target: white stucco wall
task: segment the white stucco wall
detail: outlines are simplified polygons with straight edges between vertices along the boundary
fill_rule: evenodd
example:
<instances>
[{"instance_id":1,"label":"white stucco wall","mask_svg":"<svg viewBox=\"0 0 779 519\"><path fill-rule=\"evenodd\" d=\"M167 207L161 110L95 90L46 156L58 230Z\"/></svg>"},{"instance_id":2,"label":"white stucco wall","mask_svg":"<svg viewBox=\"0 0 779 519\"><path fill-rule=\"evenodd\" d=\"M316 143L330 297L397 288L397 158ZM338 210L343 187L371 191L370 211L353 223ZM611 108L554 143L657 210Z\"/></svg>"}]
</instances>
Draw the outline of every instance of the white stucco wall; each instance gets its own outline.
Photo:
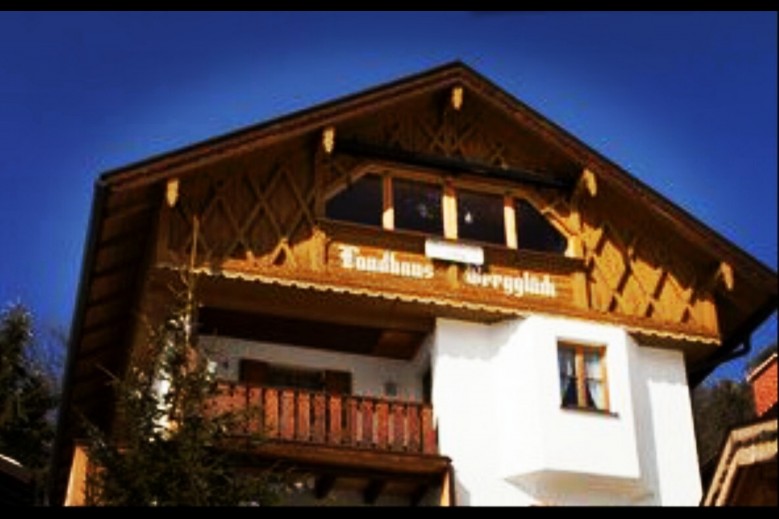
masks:
<instances>
[{"instance_id":1,"label":"white stucco wall","mask_svg":"<svg viewBox=\"0 0 779 519\"><path fill-rule=\"evenodd\" d=\"M639 347L624 331L617 327L564 319L537 316L489 326L439 318L432 342L433 402L439 430L440 451L453 459L459 504L487 505L559 504L564 505L697 504L700 494L690 406L684 374L683 356L676 352ZM611 414L601 414L561 408L557 355L558 340L605 346Z\"/></svg>"},{"instance_id":2,"label":"white stucco wall","mask_svg":"<svg viewBox=\"0 0 779 519\"><path fill-rule=\"evenodd\" d=\"M637 375L633 380L633 397L636 409L636 421L639 441L641 446L642 470L652 492L648 499L653 504L676 506L697 506L702 495L691 405L684 364L683 354L678 351L641 346L634 349Z\"/></svg>"},{"instance_id":3,"label":"white stucco wall","mask_svg":"<svg viewBox=\"0 0 779 519\"><path fill-rule=\"evenodd\" d=\"M417 358L411 361L405 361L360 355L341 353L302 347L221 337L200 336L200 343L210 351L210 355L217 363L218 376L227 380L238 380L240 359L252 359L285 366L310 369L325 369L347 371L352 374L353 394L367 396L385 396L384 389L385 382L393 382L397 385L398 393L396 398L405 400L422 401L422 376L427 365L423 347Z\"/></svg>"}]
</instances>

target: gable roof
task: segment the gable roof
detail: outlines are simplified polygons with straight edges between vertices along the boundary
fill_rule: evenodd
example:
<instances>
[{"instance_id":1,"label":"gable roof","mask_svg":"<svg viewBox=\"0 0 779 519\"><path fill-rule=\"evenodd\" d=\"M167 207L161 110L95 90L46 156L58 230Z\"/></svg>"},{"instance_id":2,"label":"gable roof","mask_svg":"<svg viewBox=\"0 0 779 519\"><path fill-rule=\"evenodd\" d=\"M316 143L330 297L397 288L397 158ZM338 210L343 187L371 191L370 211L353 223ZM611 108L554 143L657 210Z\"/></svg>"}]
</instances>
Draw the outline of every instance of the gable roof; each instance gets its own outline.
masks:
<instances>
[{"instance_id":1,"label":"gable roof","mask_svg":"<svg viewBox=\"0 0 779 519\"><path fill-rule=\"evenodd\" d=\"M599 182L605 182L634 203L650 208L654 215L669 224L680 237L730 266L736 273L739 282L749 284L753 307L742 330L731 337L723 337L723 343L732 347L745 340L747 334L777 309L777 277L773 270L598 152L462 62L456 61L438 67L265 122L242 129L104 173L97 182L99 188L125 189L154 183L166 178L175 177L219 159L338 124L361 114L378 110L406 99L458 85L463 87L471 95L476 95L507 115L518 124L541 137L543 141L580 166L582 172L585 168L597 172Z\"/></svg>"},{"instance_id":2,"label":"gable roof","mask_svg":"<svg viewBox=\"0 0 779 519\"><path fill-rule=\"evenodd\" d=\"M765 273L775 278L775 272L692 215L622 168L467 65L458 60L435 68L241 129L103 173L96 183L111 186L131 186L150 183L166 178L174 177L204 163L254 147L289 138L328 126L335 125L366 110L372 111L406 98L456 85L463 85L469 92L478 94L512 116L516 121L534 131L546 141L586 168L596 168L603 179L636 196L642 204L651 205L656 213L674 223L681 234L706 244L713 251L726 256L734 262L750 268L758 278Z\"/></svg>"}]
</instances>

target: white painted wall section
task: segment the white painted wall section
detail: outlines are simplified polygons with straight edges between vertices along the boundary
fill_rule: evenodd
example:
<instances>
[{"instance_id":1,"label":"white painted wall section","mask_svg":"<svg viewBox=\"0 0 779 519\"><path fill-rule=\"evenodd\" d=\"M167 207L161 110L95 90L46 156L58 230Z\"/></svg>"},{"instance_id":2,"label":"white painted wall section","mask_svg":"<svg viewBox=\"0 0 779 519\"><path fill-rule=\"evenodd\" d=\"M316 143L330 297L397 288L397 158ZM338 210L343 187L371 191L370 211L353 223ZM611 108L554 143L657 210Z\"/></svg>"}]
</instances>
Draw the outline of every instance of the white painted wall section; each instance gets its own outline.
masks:
<instances>
[{"instance_id":1,"label":"white painted wall section","mask_svg":"<svg viewBox=\"0 0 779 519\"><path fill-rule=\"evenodd\" d=\"M431 360L433 371L433 408L437 420L441 453L452 458L455 470L458 504L486 505L560 504L565 505L696 504L700 497L694 434L682 353L639 346L619 327L568 319L536 316L492 325L439 319L432 341ZM560 340L605 347L610 407L608 414L561 408L557 347Z\"/></svg>"},{"instance_id":2,"label":"white painted wall section","mask_svg":"<svg viewBox=\"0 0 779 519\"><path fill-rule=\"evenodd\" d=\"M637 382L634 386L637 411L637 425L642 433L642 465L646 466L647 477L652 479L653 503L666 506L698 506L702 495L689 390L686 377L683 354L678 351L642 346L637 348L638 372Z\"/></svg>"},{"instance_id":3,"label":"white painted wall section","mask_svg":"<svg viewBox=\"0 0 779 519\"><path fill-rule=\"evenodd\" d=\"M343 353L289 345L210 336L200 336L200 343L210 351L209 355L217 362L217 372L220 377L229 380L238 381L240 359L252 359L285 366L310 369L349 371L352 375L353 393L358 395L384 397L384 386L386 382L394 382L398 389L397 399L422 402L422 377L427 364L422 350L416 359L407 361Z\"/></svg>"}]
</instances>

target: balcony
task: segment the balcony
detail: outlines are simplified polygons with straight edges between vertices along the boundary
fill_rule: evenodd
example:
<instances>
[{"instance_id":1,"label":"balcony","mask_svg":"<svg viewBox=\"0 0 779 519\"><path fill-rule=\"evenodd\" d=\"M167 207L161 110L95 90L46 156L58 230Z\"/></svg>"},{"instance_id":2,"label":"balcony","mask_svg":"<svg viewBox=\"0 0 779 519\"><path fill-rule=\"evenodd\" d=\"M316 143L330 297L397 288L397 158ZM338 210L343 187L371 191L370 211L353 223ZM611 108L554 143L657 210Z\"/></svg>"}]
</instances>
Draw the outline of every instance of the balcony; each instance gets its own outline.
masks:
<instances>
[{"instance_id":1,"label":"balcony","mask_svg":"<svg viewBox=\"0 0 779 519\"><path fill-rule=\"evenodd\" d=\"M241 432L248 434L260 434L265 441L290 442L304 444L365 450L378 452L434 455L438 452L436 431L433 424L432 409L430 405L420 403L363 396L328 394L324 392L296 389L283 389L223 383L215 404L216 410L235 412L249 411Z\"/></svg>"},{"instance_id":2,"label":"balcony","mask_svg":"<svg viewBox=\"0 0 779 519\"><path fill-rule=\"evenodd\" d=\"M436 488L443 495L449 496L450 459L438 454L437 433L434 426L431 406L421 403L352 395L341 395L301 389L283 389L222 382L220 394L215 400L213 408L216 412L237 412L242 418L235 435L234 451L253 454L252 466L263 465L285 467L315 479L312 497L318 501L332 494L361 488L363 503L373 504L383 495L405 496L411 504L418 504ZM263 440L258 443L241 441L256 434ZM449 498L440 497L442 503Z\"/></svg>"}]
</instances>

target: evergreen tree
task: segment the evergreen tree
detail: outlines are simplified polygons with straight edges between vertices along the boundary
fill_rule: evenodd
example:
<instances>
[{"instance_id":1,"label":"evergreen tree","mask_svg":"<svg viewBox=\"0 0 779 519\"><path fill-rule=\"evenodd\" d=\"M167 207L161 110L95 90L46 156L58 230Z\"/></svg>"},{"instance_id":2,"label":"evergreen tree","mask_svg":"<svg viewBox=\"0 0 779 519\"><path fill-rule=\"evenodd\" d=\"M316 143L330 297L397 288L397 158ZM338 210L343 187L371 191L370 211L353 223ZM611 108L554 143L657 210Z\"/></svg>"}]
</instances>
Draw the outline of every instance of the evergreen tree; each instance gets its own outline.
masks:
<instances>
[{"instance_id":1,"label":"evergreen tree","mask_svg":"<svg viewBox=\"0 0 779 519\"><path fill-rule=\"evenodd\" d=\"M221 412L212 403L221 390L209 367L206 353L193 340L193 288L190 277L165 323L150 332L149 354L132 361L125 378L115 381L118 426L113 429L120 432L111 437L88 423L88 456L94 467L87 479L87 503L104 505L181 506L220 506L275 503L282 486L282 477L268 470L250 473L236 469L236 457L223 447L235 444L235 435L248 420L246 414ZM245 448L250 443L240 442ZM246 441L259 441L256 437Z\"/></svg>"},{"instance_id":2,"label":"evergreen tree","mask_svg":"<svg viewBox=\"0 0 779 519\"><path fill-rule=\"evenodd\" d=\"M693 391L692 398L693 415L695 423L696 436L699 459L702 464L706 465L716 458L727 434L731 427L744 423L754 418L754 408L751 388L747 382L724 379L712 384L702 384Z\"/></svg>"},{"instance_id":3,"label":"evergreen tree","mask_svg":"<svg viewBox=\"0 0 779 519\"><path fill-rule=\"evenodd\" d=\"M54 427L51 413L57 403L55 382L41 361L34 355L34 340L31 314L22 306L17 304L8 307L0 312L0 454L12 457L32 471L37 489L42 489L48 465L54 434ZM39 490L36 499L42 499Z\"/></svg>"}]
</instances>

